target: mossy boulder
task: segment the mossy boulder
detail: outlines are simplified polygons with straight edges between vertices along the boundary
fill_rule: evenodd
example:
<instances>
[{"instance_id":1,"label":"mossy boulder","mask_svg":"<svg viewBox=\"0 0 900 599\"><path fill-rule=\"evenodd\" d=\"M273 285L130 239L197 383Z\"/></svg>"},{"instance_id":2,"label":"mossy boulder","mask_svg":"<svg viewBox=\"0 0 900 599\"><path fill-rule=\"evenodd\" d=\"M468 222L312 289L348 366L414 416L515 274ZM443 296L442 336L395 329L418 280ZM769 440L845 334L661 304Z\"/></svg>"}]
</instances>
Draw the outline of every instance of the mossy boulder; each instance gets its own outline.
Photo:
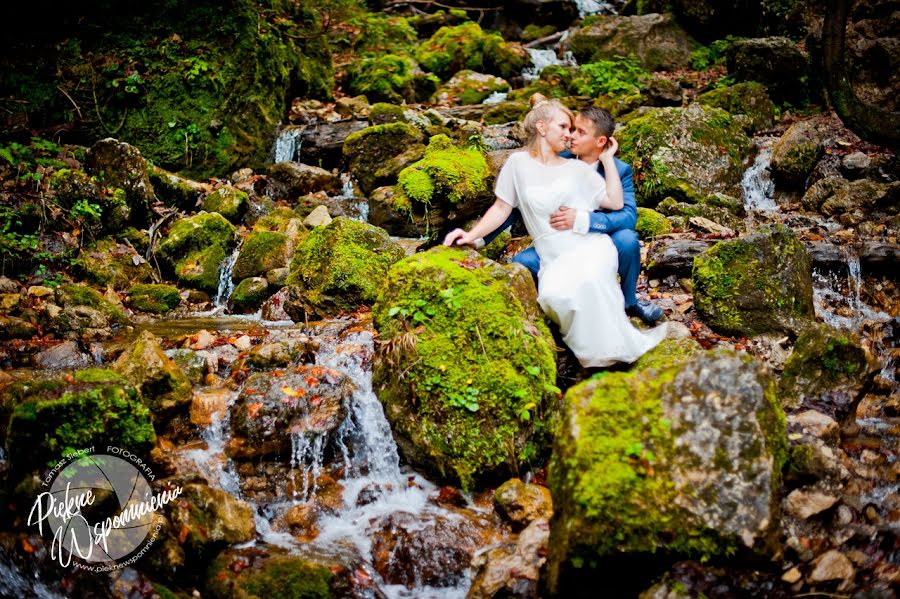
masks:
<instances>
[{"instance_id":1,"label":"mossy boulder","mask_svg":"<svg viewBox=\"0 0 900 599\"><path fill-rule=\"evenodd\" d=\"M651 109L641 116L630 120L617 134L623 160L635 166L634 177L638 203L651 208L667 196L686 201L693 202L718 192L740 196L740 183L753 149L753 143L733 117L723 110L694 103L685 108L667 108Z\"/></svg>"},{"instance_id":2,"label":"mossy boulder","mask_svg":"<svg viewBox=\"0 0 900 599\"><path fill-rule=\"evenodd\" d=\"M140 389L145 403L151 410L155 420L159 421L174 411L186 411L192 400L192 389L189 379L172 360L166 356L156 337L150 331L143 331L128 349L113 363L112 368L124 378Z\"/></svg>"},{"instance_id":3,"label":"mossy boulder","mask_svg":"<svg viewBox=\"0 0 900 599\"><path fill-rule=\"evenodd\" d=\"M856 407L872 381L872 375L878 370L855 333L839 330L825 324L813 324L798 337L791 354L785 364L780 382L782 404L787 408L811 408L829 415L839 422L856 418Z\"/></svg>"},{"instance_id":4,"label":"mossy boulder","mask_svg":"<svg viewBox=\"0 0 900 599\"><path fill-rule=\"evenodd\" d=\"M394 54L385 54L377 57L372 56L363 58L348 67L348 81L350 93L363 95L371 102L389 102L398 104L408 102L424 101L434 93L441 81L434 75L423 72L415 61L407 57Z\"/></svg>"},{"instance_id":5,"label":"mossy boulder","mask_svg":"<svg viewBox=\"0 0 900 599\"><path fill-rule=\"evenodd\" d=\"M604 567L625 555L636 560L651 554L699 558L726 557L737 551L773 556L778 544L781 471L786 457L785 417L777 400L774 382L764 369L748 356L725 350L704 353L674 366L627 372L605 372L568 390L556 435L548 478L554 505L548 560L548 586L551 592L565 597L579 582L578 568Z\"/></svg>"},{"instance_id":6,"label":"mossy boulder","mask_svg":"<svg viewBox=\"0 0 900 599\"><path fill-rule=\"evenodd\" d=\"M121 244L111 239L102 239L90 245L83 247L73 266L76 272L91 283L105 286L112 285L114 289L125 289L137 283L146 283L153 280L153 268L131 247L125 244Z\"/></svg>"},{"instance_id":7,"label":"mossy boulder","mask_svg":"<svg viewBox=\"0 0 900 599\"><path fill-rule=\"evenodd\" d=\"M380 341L372 381L381 401L404 459L428 471L433 476L471 489L484 482L506 480L527 463L536 463L546 448L549 423L555 414L558 390L554 386L556 373L555 344L542 318L530 274L518 265L502 266L468 250L438 247L399 261L386 275L373 314Z\"/></svg>"},{"instance_id":8,"label":"mossy boulder","mask_svg":"<svg viewBox=\"0 0 900 599\"><path fill-rule=\"evenodd\" d=\"M335 440L338 429L346 417L351 397L355 387L349 377L333 369L312 365L302 365L279 377L274 377L268 372L255 373L249 378L230 412L234 441L229 444L229 455L239 459L253 459L263 456L289 453L297 436L310 445L319 439L323 448Z\"/></svg>"},{"instance_id":9,"label":"mossy boulder","mask_svg":"<svg viewBox=\"0 0 900 599\"><path fill-rule=\"evenodd\" d=\"M667 197L658 204L656 209L659 213L668 217L683 217L683 221L688 221L692 217L701 217L733 230L739 231L744 229L744 220L734 214L735 206L714 205L715 200L710 197L703 198L697 203L680 202L671 197Z\"/></svg>"},{"instance_id":10,"label":"mossy boulder","mask_svg":"<svg viewBox=\"0 0 900 599\"><path fill-rule=\"evenodd\" d=\"M783 185L799 188L803 186L824 151L825 132L824 127L820 119L813 118L799 121L788 128L774 147L770 165L774 178Z\"/></svg>"},{"instance_id":11,"label":"mossy boulder","mask_svg":"<svg viewBox=\"0 0 900 599\"><path fill-rule=\"evenodd\" d=\"M386 164L412 147L422 144L424 135L415 127L406 123L398 122L373 126L347 136L342 150L349 163L349 171L359 183L361 190L367 195L377 187L395 183L398 174L406 164L396 166L401 168L385 168Z\"/></svg>"},{"instance_id":12,"label":"mossy boulder","mask_svg":"<svg viewBox=\"0 0 900 599\"><path fill-rule=\"evenodd\" d=\"M666 234L672 231L672 225L664 215L652 209L640 207L637 210L637 220L635 229L640 239L647 240L657 236Z\"/></svg>"},{"instance_id":13,"label":"mossy boulder","mask_svg":"<svg viewBox=\"0 0 900 599\"><path fill-rule=\"evenodd\" d=\"M467 69L482 73L492 74L507 79L521 74L523 68L531 62L521 45L506 42L498 33L484 32L477 23L468 22L460 25L449 27L442 27L429 39L417 46L415 53L416 58L423 68L446 80L459 71Z\"/></svg>"},{"instance_id":14,"label":"mossy boulder","mask_svg":"<svg viewBox=\"0 0 900 599\"><path fill-rule=\"evenodd\" d=\"M437 90L433 99L436 103L453 105L460 104L466 105L473 104L479 104L495 92L507 92L511 87L506 80L499 77L468 70L463 70L458 72L448 81Z\"/></svg>"},{"instance_id":15,"label":"mossy boulder","mask_svg":"<svg viewBox=\"0 0 900 599\"><path fill-rule=\"evenodd\" d=\"M383 102L379 102L372 105L369 117L373 125L385 124L395 122L408 122L404 109L399 105Z\"/></svg>"},{"instance_id":16,"label":"mossy boulder","mask_svg":"<svg viewBox=\"0 0 900 599\"><path fill-rule=\"evenodd\" d=\"M127 448L138 455L151 449L157 440L149 410L143 403L139 390L110 369L89 369L76 372L64 378L18 382L4 390L4 406L8 420L6 443L12 468L19 472L25 472L59 459L72 450L90 447L104 447L108 444Z\"/></svg>"},{"instance_id":17,"label":"mossy boulder","mask_svg":"<svg viewBox=\"0 0 900 599\"><path fill-rule=\"evenodd\" d=\"M692 276L695 306L702 320L716 331L729 335L755 335L768 332L782 332L797 333L814 318L812 291L812 262L809 253L793 231L780 225L764 228L758 233L738 239L720 242L694 258Z\"/></svg>"},{"instance_id":18,"label":"mossy boulder","mask_svg":"<svg viewBox=\"0 0 900 599\"><path fill-rule=\"evenodd\" d=\"M288 257L287 253L289 238L288 234L272 231L255 231L247 237L241 248L232 272L232 278L237 281L256 276L263 276L272 269L288 266Z\"/></svg>"},{"instance_id":19,"label":"mossy boulder","mask_svg":"<svg viewBox=\"0 0 900 599\"><path fill-rule=\"evenodd\" d=\"M220 267L236 243L234 226L219 213L200 212L199 214L177 221L160 244L157 251L174 272L179 281L187 286L213 293L217 290Z\"/></svg>"},{"instance_id":20,"label":"mossy boulder","mask_svg":"<svg viewBox=\"0 0 900 599\"><path fill-rule=\"evenodd\" d=\"M251 505L234 497L226 491L201 484L192 483L183 486L181 496L166 505L166 515L173 527L173 531L178 531L179 540L196 554L211 557L217 549L229 544L251 541L256 538L255 511Z\"/></svg>"},{"instance_id":21,"label":"mossy boulder","mask_svg":"<svg viewBox=\"0 0 900 599\"><path fill-rule=\"evenodd\" d=\"M343 595L332 588L336 584L331 568L307 560L298 556L273 552L270 545L263 552L258 548L240 551L225 550L210 565L206 574L206 589L215 599L249 599L260 597L275 599L330 599Z\"/></svg>"},{"instance_id":22,"label":"mossy boulder","mask_svg":"<svg viewBox=\"0 0 900 599\"><path fill-rule=\"evenodd\" d=\"M202 210L210 213L215 212L220 214L233 224L239 224L243 219L249 208L249 197L247 193L230 186L224 186L214 191L205 197L202 202Z\"/></svg>"},{"instance_id":23,"label":"mossy boulder","mask_svg":"<svg viewBox=\"0 0 900 599\"><path fill-rule=\"evenodd\" d=\"M774 123L775 107L769 97L765 87L757 82L745 82L713 90L699 95L696 101L702 105L720 108L734 115L746 115L750 120L752 132L772 127Z\"/></svg>"},{"instance_id":24,"label":"mossy boulder","mask_svg":"<svg viewBox=\"0 0 900 599\"><path fill-rule=\"evenodd\" d=\"M775 103L801 105L808 101L811 91L809 58L792 39L784 37L759 38L734 40L729 46L727 56L728 71L738 82L755 81L765 86L769 95Z\"/></svg>"},{"instance_id":25,"label":"mossy boulder","mask_svg":"<svg viewBox=\"0 0 900 599\"><path fill-rule=\"evenodd\" d=\"M378 290L388 269L405 255L403 249L391 240L385 231L374 226L339 216L326 226L316 227L297 248L290 266L291 272L287 280L288 298L284 307L294 321L302 321L306 318L332 316L341 311L349 311L374 303Z\"/></svg>"},{"instance_id":26,"label":"mossy boulder","mask_svg":"<svg viewBox=\"0 0 900 599\"><path fill-rule=\"evenodd\" d=\"M107 137L95 143L86 153L85 169L87 173L97 177L99 181L108 186L123 189L126 202L130 211L131 220L137 225L147 225L151 216L150 207L154 200L154 191L149 176L149 168L138 147Z\"/></svg>"},{"instance_id":27,"label":"mossy boulder","mask_svg":"<svg viewBox=\"0 0 900 599\"><path fill-rule=\"evenodd\" d=\"M76 284L66 284L59 287L54 293L56 304L64 309L52 316L49 328L55 332L62 334L75 333L85 337L98 336L108 336L111 329L129 324L129 319L120 308L106 299L96 290L88 286Z\"/></svg>"},{"instance_id":28,"label":"mossy boulder","mask_svg":"<svg viewBox=\"0 0 900 599\"><path fill-rule=\"evenodd\" d=\"M179 290L174 286L163 284L144 284L131 287L128 291L127 303L131 309L158 314L164 314L176 308L180 304L181 298Z\"/></svg>"},{"instance_id":29,"label":"mossy boulder","mask_svg":"<svg viewBox=\"0 0 900 599\"><path fill-rule=\"evenodd\" d=\"M437 135L431 138L423 159L403 170L399 175L395 195L390 199L395 211L407 214L421 235L432 236L438 231L454 223L461 223L482 214L493 201L493 175L484 154L475 147L458 147L446 135ZM453 214L453 221L448 219Z\"/></svg>"},{"instance_id":30,"label":"mossy boulder","mask_svg":"<svg viewBox=\"0 0 900 599\"><path fill-rule=\"evenodd\" d=\"M292 202L301 196L322 191L336 194L341 188L340 178L337 174L319 167L302 164L295 162L287 161L274 164L269 169L270 192L277 198L284 198Z\"/></svg>"},{"instance_id":31,"label":"mossy boulder","mask_svg":"<svg viewBox=\"0 0 900 599\"><path fill-rule=\"evenodd\" d=\"M671 14L647 14L639 16L606 16L595 20L589 25L576 30L563 45L564 49L572 52L580 65L607 59L614 56L626 56L635 55L643 68L650 71L659 70L672 70L688 67L691 55L690 41L686 32L678 26Z\"/></svg>"},{"instance_id":32,"label":"mossy boulder","mask_svg":"<svg viewBox=\"0 0 900 599\"><path fill-rule=\"evenodd\" d=\"M529 111L529 107L526 102L518 101L505 101L493 105L485 111L482 117L483 121L486 125L493 125L504 124L518 121L521 118Z\"/></svg>"},{"instance_id":33,"label":"mossy boulder","mask_svg":"<svg viewBox=\"0 0 900 599\"><path fill-rule=\"evenodd\" d=\"M239 313L244 313L255 312L261 305L276 289L271 288L266 278L260 277L250 277L244 279L236 286L228 300L229 305L234 312Z\"/></svg>"},{"instance_id":34,"label":"mossy boulder","mask_svg":"<svg viewBox=\"0 0 900 599\"><path fill-rule=\"evenodd\" d=\"M157 197L165 204L186 212L193 211L203 194L208 190L209 186L180 176L165 170L155 165L151 165L149 172L150 179Z\"/></svg>"},{"instance_id":35,"label":"mossy boulder","mask_svg":"<svg viewBox=\"0 0 900 599\"><path fill-rule=\"evenodd\" d=\"M104 193L96 177L91 177L81 170L75 169L62 168L53 173L50 182L51 189L55 190L55 200L63 209L70 209L80 200L84 199L91 203L98 204L103 200Z\"/></svg>"}]
</instances>

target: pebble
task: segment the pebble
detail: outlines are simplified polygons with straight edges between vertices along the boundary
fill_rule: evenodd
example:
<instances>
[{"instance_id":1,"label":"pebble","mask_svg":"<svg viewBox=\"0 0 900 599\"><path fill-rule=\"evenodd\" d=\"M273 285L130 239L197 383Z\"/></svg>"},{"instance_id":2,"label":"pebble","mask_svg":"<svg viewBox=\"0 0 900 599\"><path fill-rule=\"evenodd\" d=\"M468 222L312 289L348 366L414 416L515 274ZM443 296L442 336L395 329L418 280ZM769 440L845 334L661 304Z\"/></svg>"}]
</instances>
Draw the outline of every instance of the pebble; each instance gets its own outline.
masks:
<instances>
[{"instance_id":1,"label":"pebble","mask_svg":"<svg viewBox=\"0 0 900 599\"><path fill-rule=\"evenodd\" d=\"M853 521L853 512L850 506L842 505L838 507L836 515L836 523L841 526L845 526L849 524Z\"/></svg>"},{"instance_id":2,"label":"pebble","mask_svg":"<svg viewBox=\"0 0 900 599\"><path fill-rule=\"evenodd\" d=\"M234 341L233 345L239 350L242 351L246 351L250 349L252 345L252 341L250 337L246 335L243 335Z\"/></svg>"},{"instance_id":3,"label":"pebble","mask_svg":"<svg viewBox=\"0 0 900 599\"><path fill-rule=\"evenodd\" d=\"M28 289L28 295L36 297L44 297L55 294L54 293L53 289L43 286L30 286Z\"/></svg>"},{"instance_id":4,"label":"pebble","mask_svg":"<svg viewBox=\"0 0 900 599\"><path fill-rule=\"evenodd\" d=\"M200 350L208 348L216 339L216 337L208 331L202 330L196 334L196 341L190 345L190 348L196 350Z\"/></svg>"},{"instance_id":5,"label":"pebble","mask_svg":"<svg viewBox=\"0 0 900 599\"><path fill-rule=\"evenodd\" d=\"M327 208L322 205L318 205L303 221L304 225L311 228L328 225L332 220Z\"/></svg>"},{"instance_id":6,"label":"pebble","mask_svg":"<svg viewBox=\"0 0 900 599\"><path fill-rule=\"evenodd\" d=\"M808 434L815 437L830 441L836 441L840 430L838 423L829 416L815 410L809 410L788 416L788 424L792 427L798 427Z\"/></svg>"},{"instance_id":7,"label":"pebble","mask_svg":"<svg viewBox=\"0 0 900 599\"><path fill-rule=\"evenodd\" d=\"M815 490L808 491L800 489L796 489L787 496L784 506L787 513L802 520L805 520L814 515L822 512L830 508L838 501L837 497Z\"/></svg>"},{"instance_id":8,"label":"pebble","mask_svg":"<svg viewBox=\"0 0 900 599\"><path fill-rule=\"evenodd\" d=\"M849 559L843 554L836 550L830 550L820 556L813 562L814 568L807 578L808 582L813 583L818 583L836 580L851 580L855 575L855 570Z\"/></svg>"},{"instance_id":9,"label":"pebble","mask_svg":"<svg viewBox=\"0 0 900 599\"><path fill-rule=\"evenodd\" d=\"M782 575L781 579L789 584L793 584L801 579L802 575L798 567L792 567Z\"/></svg>"}]
</instances>

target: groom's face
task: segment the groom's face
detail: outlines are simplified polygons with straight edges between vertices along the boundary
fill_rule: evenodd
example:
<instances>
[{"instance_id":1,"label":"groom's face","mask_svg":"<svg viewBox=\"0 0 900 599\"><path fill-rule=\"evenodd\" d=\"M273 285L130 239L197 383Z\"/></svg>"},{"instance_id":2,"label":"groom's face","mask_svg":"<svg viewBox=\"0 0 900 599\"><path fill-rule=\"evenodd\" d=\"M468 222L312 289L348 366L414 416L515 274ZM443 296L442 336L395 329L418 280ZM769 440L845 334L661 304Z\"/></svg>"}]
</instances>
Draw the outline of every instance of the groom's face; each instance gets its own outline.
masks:
<instances>
[{"instance_id":1,"label":"groom's face","mask_svg":"<svg viewBox=\"0 0 900 599\"><path fill-rule=\"evenodd\" d=\"M571 140L570 147L572 153L580 157L591 156L595 153L598 154L607 143L607 137L602 135L597 135L594 125L590 120L580 115L575 117L573 126L570 135Z\"/></svg>"}]
</instances>

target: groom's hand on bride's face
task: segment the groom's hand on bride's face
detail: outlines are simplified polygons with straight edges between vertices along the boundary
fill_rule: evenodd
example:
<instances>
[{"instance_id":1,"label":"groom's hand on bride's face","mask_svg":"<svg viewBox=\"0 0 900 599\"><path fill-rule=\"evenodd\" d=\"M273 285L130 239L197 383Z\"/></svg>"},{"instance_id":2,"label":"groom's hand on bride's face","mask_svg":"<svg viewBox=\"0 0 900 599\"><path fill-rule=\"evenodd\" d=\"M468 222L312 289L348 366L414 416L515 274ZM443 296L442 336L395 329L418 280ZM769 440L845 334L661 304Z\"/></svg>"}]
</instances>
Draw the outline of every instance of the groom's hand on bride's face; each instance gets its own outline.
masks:
<instances>
[{"instance_id":1,"label":"groom's hand on bride's face","mask_svg":"<svg viewBox=\"0 0 900 599\"><path fill-rule=\"evenodd\" d=\"M559 230L569 230L573 228L575 222L577 211L562 205L557 211L553 212L550 216L550 224L552 228Z\"/></svg>"}]
</instances>

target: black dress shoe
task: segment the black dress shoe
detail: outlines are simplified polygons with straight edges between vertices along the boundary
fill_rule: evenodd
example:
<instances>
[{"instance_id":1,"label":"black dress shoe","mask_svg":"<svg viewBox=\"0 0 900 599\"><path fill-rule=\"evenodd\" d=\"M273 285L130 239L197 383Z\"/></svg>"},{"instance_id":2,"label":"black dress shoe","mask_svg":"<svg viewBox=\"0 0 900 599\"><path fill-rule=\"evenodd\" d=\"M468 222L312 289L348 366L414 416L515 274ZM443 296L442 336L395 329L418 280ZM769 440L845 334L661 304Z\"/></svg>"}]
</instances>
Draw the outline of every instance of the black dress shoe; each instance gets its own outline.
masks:
<instances>
[{"instance_id":1,"label":"black dress shoe","mask_svg":"<svg viewBox=\"0 0 900 599\"><path fill-rule=\"evenodd\" d=\"M650 301L646 301L638 300L637 303L626 308L626 314L629 316L634 316L638 317L647 324L653 324L659 320L664 314L663 309Z\"/></svg>"}]
</instances>

